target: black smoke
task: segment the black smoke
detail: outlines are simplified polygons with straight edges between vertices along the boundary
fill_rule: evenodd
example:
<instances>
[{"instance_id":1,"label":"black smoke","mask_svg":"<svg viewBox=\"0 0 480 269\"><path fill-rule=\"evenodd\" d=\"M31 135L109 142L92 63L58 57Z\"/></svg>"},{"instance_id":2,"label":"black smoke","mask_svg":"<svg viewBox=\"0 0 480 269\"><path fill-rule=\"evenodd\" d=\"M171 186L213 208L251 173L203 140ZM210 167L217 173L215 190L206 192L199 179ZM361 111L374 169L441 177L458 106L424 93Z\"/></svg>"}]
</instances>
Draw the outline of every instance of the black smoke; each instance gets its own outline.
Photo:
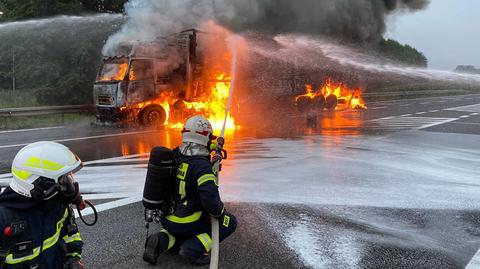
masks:
<instances>
[{"instance_id":1,"label":"black smoke","mask_svg":"<svg viewBox=\"0 0 480 269\"><path fill-rule=\"evenodd\" d=\"M110 37L104 48L104 55L114 54L118 46L125 42L138 41L148 41L193 27L198 27L207 21L213 20L237 32L254 31L272 34L297 33L317 34L359 42L372 43L380 41L386 29L386 16L392 12L401 11L415 11L426 7L430 0L154 0L129 0L125 6L125 11L128 17L127 21L118 33Z\"/></svg>"},{"instance_id":2,"label":"black smoke","mask_svg":"<svg viewBox=\"0 0 480 269\"><path fill-rule=\"evenodd\" d=\"M217 19L237 31L251 30L269 32L274 34L285 33L301 33L318 34L369 43L379 41L386 30L386 16L393 12L400 11L415 11L425 8L431 0L252 0L225 0L221 1L217 0L213 2L216 8ZM230 7L234 12L228 13L223 12ZM228 14L223 18L221 14ZM236 16L227 16L232 14Z\"/></svg>"}]
</instances>

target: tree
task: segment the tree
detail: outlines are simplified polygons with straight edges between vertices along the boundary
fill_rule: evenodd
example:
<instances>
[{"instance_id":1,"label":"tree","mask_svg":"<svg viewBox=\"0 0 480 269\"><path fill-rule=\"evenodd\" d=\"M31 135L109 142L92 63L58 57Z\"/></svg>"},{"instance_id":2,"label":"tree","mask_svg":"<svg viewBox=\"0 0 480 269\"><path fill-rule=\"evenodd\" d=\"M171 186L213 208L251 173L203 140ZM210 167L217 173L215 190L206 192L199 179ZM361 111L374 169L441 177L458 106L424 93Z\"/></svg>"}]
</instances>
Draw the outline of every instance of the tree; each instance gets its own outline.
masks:
<instances>
[{"instance_id":1,"label":"tree","mask_svg":"<svg viewBox=\"0 0 480 269\"><path fill-rule=\"evenodd\" d=\"M423 67L427 67L428 61L424 54L412 47L408 45L402 45L397 41L390 39L386 39L381 42L379 46L379 52L384 56L393 60L398 61L404 64Z\"/></svg>"},{"instance_id":2,"label":"tree","mask_svg":"<svg viewBox=\"0 0 480 269\"><path fill-rule=\"evenodd\" d=\"M123 12L123 8L127 0L24 0L20 1L16 0L0 0L0 9L4 14L0 18L2 20L17 20L52 16L57 15L68 15L79 14L83 12L98 12L119 13Z\"/></svg>"},{"instance_id":3,"label":"tree","mask_svg":"<svg viewBox=\"0 0 480 269\"><path fill-rule=\"evenodd\" d=\"M77 0L25 0L21 1L15 0L0 0L0 10L4 11L3 19L11 20L28 19L28 18L45 17L61 14L76 14L82 11L81 3Z\"/></svg>"}]
</instances>

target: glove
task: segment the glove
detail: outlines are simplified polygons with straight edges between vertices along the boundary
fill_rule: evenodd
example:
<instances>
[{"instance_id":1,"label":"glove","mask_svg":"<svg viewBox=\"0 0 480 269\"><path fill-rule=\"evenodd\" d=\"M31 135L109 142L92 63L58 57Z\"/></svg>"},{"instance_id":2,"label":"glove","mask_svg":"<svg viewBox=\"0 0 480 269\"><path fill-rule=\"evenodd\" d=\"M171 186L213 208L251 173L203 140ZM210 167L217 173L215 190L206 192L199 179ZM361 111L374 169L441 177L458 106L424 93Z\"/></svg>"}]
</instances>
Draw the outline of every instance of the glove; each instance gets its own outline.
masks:
<instances>
[{"instance_id":1,"label":"glove","mask_svg":"<svg viewBox=\"0 0 480 269\"><path fill-rule=\"evenodd\" d=\"M219 220L223 220L224 217L227 212L225 208L224 207L219 215L212 215L213 217Z\"/></svg>"},{"instance_id":2,"label":"glove","mask_svg":"<svg viewBox=\"0 0 480 269\"><path fill-rule=\"evenodd\" d=\"M69 257L65 263L64 265L64 269L86 269L86 268L83 262L80 258L76 257Z\"/></svg>"}]
</instances>

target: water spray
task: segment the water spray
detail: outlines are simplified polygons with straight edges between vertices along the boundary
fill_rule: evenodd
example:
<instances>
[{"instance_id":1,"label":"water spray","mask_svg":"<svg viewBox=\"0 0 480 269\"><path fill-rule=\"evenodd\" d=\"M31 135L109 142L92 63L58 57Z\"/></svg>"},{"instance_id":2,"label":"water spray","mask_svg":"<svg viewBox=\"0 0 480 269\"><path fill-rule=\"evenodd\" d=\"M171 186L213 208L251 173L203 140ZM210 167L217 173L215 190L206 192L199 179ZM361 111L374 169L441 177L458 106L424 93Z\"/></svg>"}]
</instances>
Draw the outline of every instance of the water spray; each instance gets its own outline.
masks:
<instances>
[{"instance_id":1,"label":"water spray","mask_svg":"<svg viewBox=\"0 0 480 269\"><path fill-rule=\"evenodd\" d=\"M225 111L225 117L220 135L217 141L217 146L213 160L215 160L213 164L213 170L216 174L217 186L219 185L219 181L220 165L221 161L224 157L223 153L224 139L227 121L228 119L232 103L233 92L236 79L237 63L237 47L238 37L232 36L228 41L230 44L232 51L232 63L231 70L232 78L230 84L230 89L227 104ZM219 223L218 219L211 217L212 229L212 244L210 265L210 269L218 269L219 253Z\"/></svg>"}]
</instances>

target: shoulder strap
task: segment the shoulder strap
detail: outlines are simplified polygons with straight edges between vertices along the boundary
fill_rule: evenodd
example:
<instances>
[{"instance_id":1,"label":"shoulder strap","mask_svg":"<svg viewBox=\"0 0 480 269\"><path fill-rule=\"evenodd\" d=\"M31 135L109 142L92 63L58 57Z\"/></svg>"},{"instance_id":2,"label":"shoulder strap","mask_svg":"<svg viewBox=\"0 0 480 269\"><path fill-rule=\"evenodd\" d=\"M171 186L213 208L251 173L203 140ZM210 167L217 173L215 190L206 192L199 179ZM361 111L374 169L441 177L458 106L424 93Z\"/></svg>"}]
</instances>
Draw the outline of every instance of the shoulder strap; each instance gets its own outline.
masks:
<instances>
[{"instance_id":1,"label":"shoulder strap","mask_svg":"<svg viewBox=\"0 0 480 269\"><path fill-rule=\"evenodd\" d=\"M11 247L15 244L15 239L13 238L5 238L4 234L4 230L6 227L11 225L11 224L19 221L19 215L11 209L4 207L0 207L0 216L4 221L4 226L0 228L0 236L1 240L0 249L0 268L4 268L3 267L6 257L10 251Z\"/></svg>"}]
</instances>

